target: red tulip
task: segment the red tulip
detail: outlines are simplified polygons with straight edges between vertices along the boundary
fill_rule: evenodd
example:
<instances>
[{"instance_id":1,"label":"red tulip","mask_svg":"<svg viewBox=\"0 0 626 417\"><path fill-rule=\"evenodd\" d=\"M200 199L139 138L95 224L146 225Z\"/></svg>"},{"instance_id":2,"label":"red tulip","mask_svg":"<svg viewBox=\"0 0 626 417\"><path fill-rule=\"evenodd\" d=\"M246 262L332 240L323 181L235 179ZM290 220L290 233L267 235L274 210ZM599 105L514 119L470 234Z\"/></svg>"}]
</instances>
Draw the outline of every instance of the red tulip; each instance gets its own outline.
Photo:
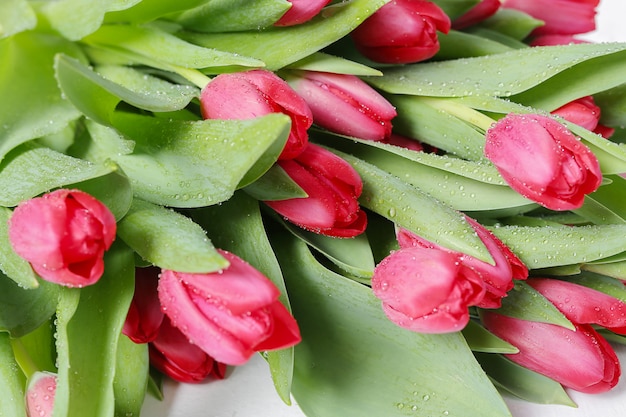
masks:
<instances>
[{"instance_id":1,"label":"red tulip","mask_svg":"<svg viewBox=\"0 0 626 417\"><path fill-rule=\"evenodd\" d=\"M23 202L16 207L9 222L9 238L12 246L16 253L29 262L36 273L45 280L70 287L80 287L93 284L99 280L104 271L103 257L114 241L116 233L116 222L114 216L105 205L90 195L79 190L61 189Z\"/></svg>"},{"instance_id":2,"label":"red tulip","mask_svg":"<svg viewBox=\"0 0 626 417\"><path fill-rule=\"evenodd\" d=\"M292 124L290 134L286 144L279 158L288 159L295 157L302 151L308 142L308 129L311 125L313 120L311 111L305 102L286 82L270 71L264 70L251 70L244 72L222 74L215 77L202 91L200 99L202 116L206 119L249 119L273 113L284 113L290 117Z\"/></svg>"},{"instance_id":3,"label":"red tulip","mask_svg":"<svg viewBox=\"0 0 626 417\"><path fill-rule=\"evenodd\" d=\"M379 9L350 33L357 49L366 57L374 61L382 63L402 64L418 62L433 57L440 49L437 32L449 33L451 25L449 17L433 2L418 0L392 0Z\"/></svg>"},{"instance_id":4,"label":"red tulip","mask_svg":"<svg viewBox=\"0 0 626 417\"><path fill-rule=\"evenodd\" d=\"M319 13L323 7L327 5L331 0L287 0L291 3L291 7L287 11L275 24L275 26L290 26L303 23L311 19Z\"/></svg>"},{"instance_id":5,"label":"red tulip","mask_svg":"<svg viewBox=\"0 0 626 417\"><path fill-rule=\"evenodd\" d=\"M551 112L552 114L557 115L588 130L592 131L605 137L609 137L615 130L600 124L601 111L600 107L596 105L592 96L585 96L566 104Z\"/></svg>"},{"instance_id":6,"label":"red tulip","mask_svg":"<svg viewBox=\"0 0 626 417\"><path fill-rule=\"evenodd\" d=\"M57 379L56 375L46 372L35 372L30 379L26 394L26 409L28 417L53 417L53 412L55 395L56 391Z\"/></svg>"},{"instance_id":7,"label":"red tulip","mask_svg":"<svg viewBox=\"0 0 626 417\"><path fill-rule=\"evenodd\" d=\"M312 111L314 123L332 132L364 139L377 140L385 139L391 134L392 126L391 121L397 114L394 107L381 95L359 78L353 75L337 74L309 71L294 71L288 79L289 83L304 99Z\"/></svg>"},{"instance_id":8,"label":"red tulip","mask_svg":"<svg viewBox=\"0 0 626 417\"><path fill-rule=\"evenodd\" d=\"M537 19L544 21L544 25L534 30L532 34L536 36L548 34L561 34L566 35L584 33L595 30L595 20L596 8L599 4L599 0L552 0L546 8L546 2L542 0L504 0L502 7L514 9L524 12Z\"/></svg>"},{"instance_id":9,"label":"red tulip","mask_svg":"<svg viewBox=\"0 0 626 417\"><path fill-rule=\"evenodd\" d=\"M601 183L602 177L598 161L594 154L560 123L549 117L533 114L509 114L492 126L486 133L485 156L492 161L506 182L515 190L524 196L552 210L567 210L579 208L583 203L585 195L595 191Z\"/></svg>"},{"instance_id":10,"label":"red tulip","mask_svg":"<svg viewBox=\"0 0 626 417\"><path fill-rule=\"evenodd\" d=\"M461 16L454 19L452 23L452 28L459 30L473 25L478 23L495 14L499 9L501 5L501 0L481 0L481 1Z\"/></svg>"},{"instance_id":11,"label":"red tulip","mask_svg":"<svg viewBox=\"0 0 626 417\"><path fill-rule=\"evenodd\" d=\"M270 207L291 222L307 230L326 235L337 237L353 237L360 234L365 230L367 222L366 214L360 208L358 200L362 190L362 181L358 174L350 164L338 156L325 149L313 144L309 144L302 154L293 160L279 161L278 163L295 182L307 193L308 197L264 202Z\"/></svg>"},{"instance_id":12,"label":"red tulip","mask_svg":"<svg viewBox=\"0 0 626 417\"><path fill-rule=\"evenodd\" d=\"M156 267L135 268L135 290L122 332L131 339L134 343L146 343L154 341L157 337L163 321L164 317L158 297L157 289L158 279L160 269Z\"/></svg>"},{"instance_id":13,"label":"red tulip","mask_svg":"<svg viewBox=\"0 0 626 417\"><path fill-rule=\"evenodd\" d=\"M189 341L220 362L233 365L244 364L254 352L285 348L297 344L301 339L297 324L292 316L278 299L280 292L265 276L244 261L233 254L220 250L220 254L231 263L226 269L213 273L202 274L182 273L164 269L161 275L158 286L159 298L164 312L175 326L187 337Z\"/></svg>"}]
</instances>

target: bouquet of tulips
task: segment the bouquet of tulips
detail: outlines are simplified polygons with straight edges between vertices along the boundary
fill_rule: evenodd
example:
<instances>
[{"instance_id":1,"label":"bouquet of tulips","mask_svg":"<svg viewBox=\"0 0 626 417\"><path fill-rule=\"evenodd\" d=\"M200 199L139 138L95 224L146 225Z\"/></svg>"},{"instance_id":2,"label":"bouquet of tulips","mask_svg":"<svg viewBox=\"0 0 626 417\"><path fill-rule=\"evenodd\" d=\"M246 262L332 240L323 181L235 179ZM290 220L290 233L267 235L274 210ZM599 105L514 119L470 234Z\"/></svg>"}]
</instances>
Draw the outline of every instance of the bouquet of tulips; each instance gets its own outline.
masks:
<instances>
[{"instance_id":1,"label":"bouquet of tulips","mask_svg":"<svg viewBox=\"0 0 626 417\"><path fill-rule=\"evenodd\" d=\"M278 396L288 405L294 399L306 416L423 416L510 417L503 395L535 402L574 405L567 392L605 393L617 384L622 371L613 346L626 342L626 147L626 44L582 42L575 35L593 30L596 0L543 2L532 0L177 0L4 0L0 10L0 416L139 416L146 395L160 396L163 377L187 383L219 379L257 353L267 361Z\"/></svg>"}]
</instances>

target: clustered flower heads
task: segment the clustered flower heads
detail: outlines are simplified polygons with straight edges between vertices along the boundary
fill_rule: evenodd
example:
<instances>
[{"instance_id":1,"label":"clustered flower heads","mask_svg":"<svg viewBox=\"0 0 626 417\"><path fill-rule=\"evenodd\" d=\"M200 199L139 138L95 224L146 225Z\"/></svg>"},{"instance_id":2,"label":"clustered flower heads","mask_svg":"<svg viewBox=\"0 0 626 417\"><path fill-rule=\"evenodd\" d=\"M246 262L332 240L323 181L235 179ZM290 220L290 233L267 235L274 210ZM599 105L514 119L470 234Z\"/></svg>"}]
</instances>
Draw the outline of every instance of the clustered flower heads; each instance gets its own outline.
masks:
<instances>
[{"instance_id":1,"label":"clustered flower heads","mask_svg":"<svg viewBox=\"0 0 626 417\"><path fill-rule=\"evenodd\" d=\"M305 414L326 417L327 410L348 409L359 415L398 415L398 391L429 392L423 415L434 415L444 409L471 417L497 417L509 415L493 384L535 402L570 402L562 387L588 393L606 392L618 384L622 369L611 342L626 336L625 236L626 152L623 148L622 80L615 72L584 87L591 58L626 70L622 48L579 41L572 36L594 29L596 1L557 0L548 8L539 1L483 0L470 7L446 1L398 0L263 2L263 13L238 1L231 11L209 1L187 6L129 4L113 11L102 5L98 21L72 26L58 17L67 12L67 2L27 4L23 28L0 21L8 30L0 40L0 60L23 62L25 84L16 69L0 75L0 89L17 108L0 110L0 176L5 245L0 245L0 311L0 360L8 364L1 383L26 399L15 408L20 416L106 415L104 408L126 416L140 413L152 369L184 384L226 378L228 366L241 366L259 352L267 359L277 391L287 403L293 395ZM544 389L529 389L529 372L545 375ZM571 79L582 80L557 96L552 90ZM511 369L506 379L491 371L496 363ZM0 401L0 415L11 414ZM45 16L47 31L36 24Z\"/></svg>"}]
</instances>

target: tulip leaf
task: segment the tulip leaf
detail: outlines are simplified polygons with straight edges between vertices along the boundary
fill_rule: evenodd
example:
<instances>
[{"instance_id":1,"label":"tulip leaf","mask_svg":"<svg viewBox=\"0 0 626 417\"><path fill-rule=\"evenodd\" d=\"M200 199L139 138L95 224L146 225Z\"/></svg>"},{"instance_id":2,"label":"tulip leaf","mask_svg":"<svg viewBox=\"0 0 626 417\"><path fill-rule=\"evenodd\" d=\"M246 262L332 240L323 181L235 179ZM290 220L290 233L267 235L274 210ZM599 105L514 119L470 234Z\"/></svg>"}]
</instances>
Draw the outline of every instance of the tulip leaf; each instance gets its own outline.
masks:
<instances>
[{"instance_id":1,"label":"tulip leaf","mask_svg":"<svg viewBox=\"0 0 626 417\"><path fill-rule=\"evenodd\" d=\"M0 39L5 38L23 31L32 29L36 26L37 20L35 13L29 4L26 0L5 0L0 5Z\"/></svg>"},{"instance_id":2,"label":"tulip leaf","mask_svg":"<svg viewBox=\"0 0 626 417\"><path fill-rule=\"evenodd\" d=\"M118 223L118 235L135 251L145 260L161 268L180 272L195 273L206 273L218 271L228 266L228 262L218 254L202 228L187 217L172 210L134 198L128 214Z\"/></svg>"},{"instance_id":3,"label":"tulip leaf","mask_svg":"<svg viewBox=\"0 0 626 417\"><path fill-rule=\"evenodd\" d=\"M27 375L33 368L40 371L45 371L55 373L57 369L55 365L56 356L53 319L52 317L37 328L24 335L18 339L13 340L15 356L20 365ZM24 359L20 357L19 349L26 353ZM26 366L23 362L27 362Z\"/></svg>"},{"instance_id":4,"label":"tulip leaf","mask_svg":"<svg viewBox=\"0 0 626 417\"><path fill-rule=\"evenodd\" d=\"M244 188L247 193L258 200L263 201L281 200L295 198L303 198L308 196L306 193L279 165L275 164L261 177Z\"/></svg>"},{"instance_id":5,"label":"tulip leaf","mask_svg":"<svg viewBox=\"0 0 626 417\"><path fill-rule=\"evenodd\" d=\"M10 336L6 333L0 331L0 392L2 392L0 399L0 415L7 416L26 416L24 393L25 378L16 362L11 345Z\"/></svg>"},{"instance_id":6,"label":"tulip leaf","mask_svg":"<svg viewBox=\"0 0 626 417\"><path fill-rule=\"evenodd\" d=\"M272 281L281 292L280 300L290 311L291 308L280 267L266 234L258 202L245 193L237 192L232 198L222 204L192 211L190 215L205 228L213 241L218 247L236 254L261 272ZM274 385L280 398L287 404L291 403L290 395L293 370L293 347L281 350L267 352L263 354L269 365Z\"/></svg>"},{"instance_id":7,"label":"tulip leaf","mask_svg":"<svg viewBox=\"0 0 626 417\"><path fill-rule=\"evenodd\" d=\"M496 31L513 38L522 41L536 28L544 25L543 21L534 18L526 13L518 10L506 8L500 8L495 14L480 22L479 27Z\"/></svg>"},{"instance_id":8,"label":"tulip leaf","mask_svg":"<svg viewBox=\"0 0 626 417\"><path fill-rule=\"evenodd\" d=\"M11 245L8 235L8 222L13 210L2 207L0 210L0 269L7 277L11 279L20 287L26 289L33 289L39 287L38 277L27 261L15 253Z\"/></svg>"},{"instance_id":9,"label":"tulip leaf","mask_svg":"<svg viewBox=\"0 0 626 417\"><path fill-rule=\"evenodd\" d=\"M50 318L54 313L57 305L58 297L58 286L42 280L37 288L27 289L21 288L13 281L3 274L0 274L0 332L5 331L10 333L12 337L20 337L36 329Z\"/></svg>"},{"instance_id":10,"label":"tulip leaf","mask_svg":"<svg viewBox=\"0 0 626 417\"><path fill-rule=\"evenodd\" d=\"M206 0L179 0L175 2L168 0L146 0L137 2L132 0L135 4L128 8L107 13L104 17L104 23L121 22L142 23L147 22L179 12L199 6L208 1Z\"/></svg>"},{"instance_id":11,"label":"tulip leaf","mask_svg":"<svg viewBox=\"0 0 626 417\"><path fill-rule=\"evenodd\" d=\"M623 82L623 78L618 75L623 73L626 44L614 43L583 44L526 48L492 55L459 59L440 62L423 63L387 69L382 77L370 77L367 81L388 93L444 97L481 96L492 96L509 97L530 90L530 95L517 97L525 104L538 104L540 92L547 96L546 100L558 101L562 104L570 100L610 88ZM555 86L572 78L571 74L575 74L583 85L577 83L563 94L551 89L547 95L543 85ZM572 91L576 91L576 96L565 99ZM536 86L539 86L534 94L531 89ZM601 77L607 77L606 81L601 81ZM562 77L554 77L561 73Z\"/></svg>"},{"instance_id":12,"label":"tulip leaf","mask_svg":"<svg viewBox=\"0 0 626 417\"><path fill-rule=\"evenodd\" d=\"M460 333L433 335L406 331L389 321L382 311L380 301L374 297L369 288L329 271L317 262L305 243L287 234L272 236L277 255L284 272L291 300L303 337L302 342L295 347L295 369L293 387L294 398L307 416L320 417L355 415L390 416L430 416L450 414L471 417L511 416L503 401L477 364Z\"/></svg>"},{"instance_id":13,"label":"tulip leaf","mask_svg":"<svg viewBox=\"0 0 626 417\"><path fill-rule=\"evenodd\" d=\"M67 100L63 99L55 78L52 66L55 53L63 53L80 58L82 54L77 46L53 35L32 31L28 31L0 40L0 111L0 159L13 148L26 141L60 131L72 121L80 116L78 110Z\"/></svg>"},{"instance_id":14,"label":"tulip leaf","mask_svg":"<svg viewBox=\"0 0 626 417\"><path fill-rule=\"evenodd\" d=\"M492 262L490 254L462 214L446 204L441 202L414 186L394 176L371 164L353 156L332 150L352 165L363 179L363 191L359 201L361 205L385 217L399 226L405 228L430 241L452 250L465 253L485 262Z\"/></svg>"},{"instance_id":15,"label":"tulip leaf","mask_svg":"<svg viewBox=\"0 0 626 417\"><path fill-rule=\"evenodd\" d=\"M513 289L508 292L506 297L502 298L502 306L496 312L500 314L516 318L518 319L551 324L563 327L574 331L575 327L554 305L532 287L524 282L516 281Z\"/></svg>"},{"instance_id":16,"label":"tulip leaf","mask_svg":"<svg viewBox=\"0 0 626 417\"><path fill-rule=\"evenodd\" d=\"M581 267L583 270L615 278L626 281L626 261L620 261L622 262L604 263L591 263L583 264Z\"/></svg>"},{"instance_id":17,"label":"tulip leaf","mask_svg":"<svg viewBox=\"0 0 626 417\"><path fill-rule=\"evenodd\" d=\"M148 343L139 344L132 342L128 337L122 334L118 342L117 350L115 376L113 382L115 405L115 417L135 416L139 416L146 392L149 373Z\"/></svg>"},{"instance_id":18,"label":"tulip leaf","mask_svg":"<svg viewBox=\"0 0 626 417\"><path fill-rule=\"evenodd\" d=\"M469 10L474 6L480 2L480 0L435 0L432 2L436 4L452 19L458 17Z\"/></svg>"},{"instance_id":19,"label":"tulip leaf","mask_svg":"<svg viewBox=\"0 0 626 417\"><path fill-rule=\"evenodd\" d=\"M286 68L292 70L299 70L316 71L343 74L350 74L360 76L379 76L383 74L380 70L340 57L335 56L320 52L316 52L302 59L287 66Z\"/></svg>"},{"instance_id":20,"label":"tulip leaf","mask_svg":"<svg viewBox=\"0 0 626 417\"><path fill-rule=\"evenodd\" d=\"M289 133L290 119L282 114L273 114L250 120L214 120L190 121L150 117L116 112L115 128L136 143L133 153L125 155L110 154L110 158L119 164L130 180L137 197L158 204L175 207L198 207L220 203L230 198L251 170L258 176L269 169L282 149Z\"/></svg>"},{"instance_id":21,"label":"tulip leaf","mask_svg":"<svg viewBox=\"0 0 626 417\"><path fill-rule=\"evenodd\" d=\"M530 402L542 404L557 404L575 407L577 406L568 395L561 384L545 376L521 366L511 361L502 355L494 354L477 353L476 356L479 362L498 387L515 396Z\"/></svg>"},{"instance_id":22,"label":"tulip leaf","mask_svg":"<svg viewBox=\"0 0 626 417\"><path fill-rule=\"evenodd\" d=\"M468 344L469 348L474 352L495 353L518 353L519 349L493 334L473 320L470 320L466 326L462 330L462 334Z\"/></svg>"},{"instance_id":23,"label":"tulip leaf","mask_svg":"<svg viewBox=\"0 0 626 417\"><path fill-rule=\"evenodd\" d=\"M612 88L594 95L594 100L598 106L602 109L601 117L602 123L611 126L621 126L626 125L626 84L622 84L622 85Z\"/></svg>"},{"instance_id":24,"label":"tulip leaf","mask_svg":"<svg viewBox=\"0 0 626 417\"><path fill-rule=\"evenodd\" d=\"M86 415L97 417L113 416L115 404L113 383L115 374L118 343L134 290L134 259L133 252L118 240L105 255L105 265L104 274L96 284L82 288L62 288L59 305L57 309L57 331L58 375L54 406L54 414L70 417L82 417Z\"/></svg>"},{"instance_id":25,"label":"tulip leaf","mask_svg":"<svg viewBox=\"0 0 626 417\"><path fill-rule=\"evenodd\" d=\"M500 42L467 32L451 30L448 34L438 34L438 39L441 47L433 59L444 60L481 56L509 52L512 48Z\"/></svg>"},{"instance_id":26,"label":"tulip leaf","mask_svg":"<svg viewBox=\"0 0 626 417\"><path fill-rule=\"evenodd\" d=\"M543 268L580 263L584 263L600 259L626 251L626 242L624 238L626 231L626 224L614 224L610 225L564 226L504 226L496 227L489 229L516 254L529 269Z\"/></svg>"},{"instance_id":27,"label":"tulip leaf","mask_svg":"<svg viewBox=\"0 0 626 417\"><path fill-rule=\"evenodd\" d=\"M212 0L198 7L184 11L175 17L175 21L188 30L199 32L214 32L221 33L254 30L258 31L273 24L291 7L290 2L283 0Z\"/></svg>"},{"instance_id":28,"label":"tulip leaf","mask_svg":"<svg viewBox=\"0 0 626 417\"><path fill-rule=\"evenodd\" d=\"M573 283L584 286L603 293L622 301L622 302L626 303L626 288L621 280L588 272L584 272L579 275L567 277L566 280Z\"/></svg>"},{"instance_id":29,"label":"tulip leaf","mask_svg":"<svg viewBox=\"0 0 626 417\"><path fill-rule=\"evenodd\" d=\"M359 23L367 18L389 0L354 0L349 2L342 2L328 6L317 16L305 23L288 27L270 28L261 31L255 30L239 32L207 34L203 33L188 32L179 35L191 42L210 48L214 48L256 58L264 62L268 70L276 70L302 59L342 38L351 32Z\"/></svg>"}]
</instances>

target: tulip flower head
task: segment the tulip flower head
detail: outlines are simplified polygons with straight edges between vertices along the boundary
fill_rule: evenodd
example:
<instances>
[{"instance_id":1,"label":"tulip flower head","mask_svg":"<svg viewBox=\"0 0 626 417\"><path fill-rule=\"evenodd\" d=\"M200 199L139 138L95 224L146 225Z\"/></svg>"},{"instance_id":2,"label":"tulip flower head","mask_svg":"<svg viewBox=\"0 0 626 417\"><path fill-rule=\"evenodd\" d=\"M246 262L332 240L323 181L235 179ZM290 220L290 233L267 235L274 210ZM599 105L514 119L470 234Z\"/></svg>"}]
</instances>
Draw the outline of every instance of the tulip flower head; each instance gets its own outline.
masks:
<instances>
[{"instance_id":1,"label":"tulip flower head","mask_svg":"<svg viewBox=\"0 0 626 417\"><path fill-rule=\"evenodd\" d=\"M552 111L551 114L557 115L568 121L576 124L586 129L605 137L609 137L615 130L599 123L601 115L601 110L599 106L597 106L592 96L586 96L568 103Z\"/></svg>"},{"instance_id":2,"label":"tulip flower head","mask_svg":"<svg viewBox=\"0 0 626 417\"><path fill-rule=\"evenodd\" d=\"M419 62L430 58L438 52L440 47L437 32L449 33L451 25L450 18L434 2L418 0L391 0L369 17L350 34L358 51L368 58L376 62L395 64L403 64Z\"/></svg>"},{"instance_id":3,"label":"tulip flower head","mask_svg":"<svg viewBox=\"0 0 626 417\"><path fill-rule=\"evenodd\" d=\"M297 344L301 339L297 323L285 307L278 299L280 292L263 274L232 253L220 250L220 254L229 261L230 265L225 269L214 273L200 274L186 273L164 270L159 279L158 292L161 305L171 324L182 332L189 341L218 361L229 365L240 365L246 362L254 352L286 348Z\"/></svg>"},{"instance_id":4,"label":"tulip flower head","mask_svg":"<svg viewBox=\"0 0 626 417\"><path fill-rule=\"evenodd\" d=\"M157 337L164 318L164 314L161 309L157 291L159 268L153 266L144 268L135 268L135 288L134 295L129 308L122 332L131 339L134 343L146 343L154 341Z\"/></svg>"},{"instance_id":5,"label":"tulip flower head","mask_svg":"<svg viewBox=\"0 0 626 417\"><path fill-rule=\"evenodd\" d=\"M287 142L278 159L289 159L298 155L304 148L308 142L308 129L313 121L311 111L304 100L283 80L271 71L263 70L249 70L251 71L223 74L218 75L202 89L200 100L202 116L206 119L230 119L245 120L273 113L282 113L287 115L291 118L292 126Z\"/></svg>"},{"instance_id":6,"label":"tulip flower head","mask_svg":"<svg viewBox=\"0 0 626 417\"><path fill-rule=\"evenodd\" d=\"M599 4L599 0L554 0L550 1L550 6L546 8L546 2L541 0L502 0L502 7L514 9L524 12L531 16L544 22L543 26L533 30L532 35L536 36L550 34L568 35L586 33L595 30L595 22L596 8Z\"/></svg>"},{"instance_id":7,"label":"tulip flower head","mask_svg":"<svg viewBox=\"0 0 626 417\"><path fill-rule=\"evenodd\" d=\"M79 190L60 189L26 201L16 207L9 222L9 238L12 246L16 253L29 262L36 273L45 280L69 287L80 287L93 284L99 280L104 271L103 255L113 243L116 233L116 222L114 216L105 205L90 195Z\"/></svg>"},{"instance_id":8,"label":"tulip flower head","mask_svg":"<svg viewBox=\"0 0 626 417\"><path fill-rule=\"evenodd\" d=\"M365 212L361 210L358 201L362 191L362 179L350 164L340 157L317 145L309 144L302 154L293 160L279 161L278 165L307 193L308 197L269 201L264 201L267 205L289 221L307 230L317 233L335 237L353 237L359 235L366 229L367 219Z\"/></svg>"},{"instance_id":9,"label":"tulip flower head","mask_svg":"<svg viewBox=\"0 0 626 417\"><path fill-rule=\"evenodd\" d=\"M392 126L391 121L397 114L395 108L381 95L357 76L345 74L338 74L310 71L294 71L287 79L289 83L307 103L312 111L314 123L334 133L370 140L381 140L387 138L391 134Z\"/></svg>"},{"instance_id":10,"label":"tulip flower head","mask_svg":"<svg viewBox=\"0 0 626 417\"><path fill-rule=\"evenodd\" d=\"M274 25L277 26L291 26L304 23L311 19L319 13L323 7L327 5L331 0L288 0L291 6L287 11Z\"/></svg>"},{"instance_id":11,"label":"tulip flower head","mask_svg":"<svg viewBox=\"0 0 626 417\"><path fill-rule=\"evenodd\" d=\"M524 196L552 210L567 210L579 208L583 203L585 195L595 191L601 184L602 176L597 158L593 153L559 122L549 117L535 114L509 114L493 125L487 132L484 154L494 164L506 182L515 190Z\"/></svg>"},{"instance_id":12,"label":"tulip flower head","mask_svg":"<svg viewBox=\"0 0 626 417\"><path fill-rule=\"evenodd\" d=\"M501 0L482 0L464 14L454 19L452 23L452 28L459 30L471 26L480 22L495 14L500 8L501 4Z\"/></svg>"},{"instance_id":13,"label":"tulip flower head","mask_svg":"<svg viewBox=\"0 0 626 417\"><path fill-rule=\"evenodd\" d=\"M46 372L35 372L30 378L26 394L26 409L28 417L52 417L53 413L55 395L56 391L57 379L56 375Z\"/></svg>"}]
</instances>

